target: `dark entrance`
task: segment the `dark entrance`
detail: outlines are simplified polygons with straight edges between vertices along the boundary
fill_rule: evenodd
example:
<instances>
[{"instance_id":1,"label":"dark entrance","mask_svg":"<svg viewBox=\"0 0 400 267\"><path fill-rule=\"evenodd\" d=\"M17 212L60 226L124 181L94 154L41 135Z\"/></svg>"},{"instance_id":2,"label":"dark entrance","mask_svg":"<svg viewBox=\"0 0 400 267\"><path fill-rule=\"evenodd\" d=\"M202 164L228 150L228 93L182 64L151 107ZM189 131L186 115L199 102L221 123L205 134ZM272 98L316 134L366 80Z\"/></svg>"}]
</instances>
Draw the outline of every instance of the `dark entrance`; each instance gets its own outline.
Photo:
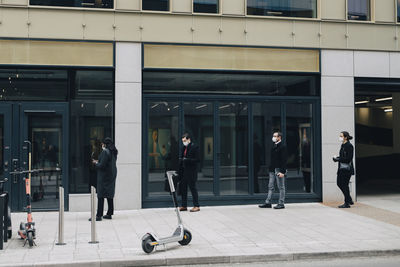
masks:
<instances>
[{"instance_id":1,"label":"dark entrance","mask_svg":"<svg viewBox=\"0 0 400 267\"><path fill-rule=\"evenodd\" d=\"M68 174L68 103L41 103L23 102L17 103L0 103L0 178L8 178L9 180L6 185L7 190L11 193L11 206L13 211L23 211L25 204L25 198L24 175L10 175L9 172L19 169L28 170L28 145L23 141L27 140L32 143L32 169L42 169L42 172L32 175L31 187L32 197L32 208L35 210L53 210L58 208L58 188L62 185L69 185L67 180ZM68 196L68 187L65 186L66 193L65 196Z\"/></svg>"}]
</instances>

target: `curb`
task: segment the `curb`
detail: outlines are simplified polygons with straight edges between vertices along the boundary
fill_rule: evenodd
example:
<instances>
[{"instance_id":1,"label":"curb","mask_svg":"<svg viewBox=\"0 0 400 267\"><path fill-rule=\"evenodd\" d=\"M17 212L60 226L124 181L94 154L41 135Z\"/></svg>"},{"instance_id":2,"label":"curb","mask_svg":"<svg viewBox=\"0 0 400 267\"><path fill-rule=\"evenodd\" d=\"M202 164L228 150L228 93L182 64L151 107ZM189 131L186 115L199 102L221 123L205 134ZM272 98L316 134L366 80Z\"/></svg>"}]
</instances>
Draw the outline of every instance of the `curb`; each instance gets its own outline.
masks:
<instances>
[{"instance_id":1,"label":"curb","mask_svg":"<svg viewBox=\"0 0 400 267\"><path fill-rule=\"evenodd\" d=\"M65 262L49 262L25 264L7 265L8 266L17 266L48 267L65 267L80 266L97 267L138 266L164 266L187 265L212 264L235 264L242 263L271 262L288 261L311 260L341 258L364 257L391 256L400 256L400 249L395 249L391 250L377 250L355 251L343 251L304 253L290 253L268 254L243 255L221 256L213 256L178 258L164 258L121 260L87 261ZM0 266L6 266L1 264L0 264Z\"/></svg>"}]
</instances>

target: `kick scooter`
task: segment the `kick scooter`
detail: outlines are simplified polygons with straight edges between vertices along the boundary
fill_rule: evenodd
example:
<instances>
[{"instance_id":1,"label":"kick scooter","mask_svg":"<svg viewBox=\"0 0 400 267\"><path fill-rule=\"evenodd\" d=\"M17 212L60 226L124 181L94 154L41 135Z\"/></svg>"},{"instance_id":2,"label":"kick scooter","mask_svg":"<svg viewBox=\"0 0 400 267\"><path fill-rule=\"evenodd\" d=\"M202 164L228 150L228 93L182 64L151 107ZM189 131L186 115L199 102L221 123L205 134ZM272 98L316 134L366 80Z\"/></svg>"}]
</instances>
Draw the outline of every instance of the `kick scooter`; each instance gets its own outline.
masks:
<instances>
[{"instance_id":1,"label":"kick scooter","mask_svg":"<svg viewBox=\"0 0 400 267\"><path fill-rule=\"evenodd\" d=\"M181 218L177 200L176 193L173 181L173 175L177 175L176 171L167 171L167 175L171 193L177 216L178 221L178 225L176 229L172 235L164 238L159 238L153 233L146 233L142 238L142 247L143 251L147 253L151 253L155 246L161 245L165 245L168 243L178 242L182 246L188 245L192 239L192 235L190 231L184 228L183 223Z\"/></svg>"}]
</instances>

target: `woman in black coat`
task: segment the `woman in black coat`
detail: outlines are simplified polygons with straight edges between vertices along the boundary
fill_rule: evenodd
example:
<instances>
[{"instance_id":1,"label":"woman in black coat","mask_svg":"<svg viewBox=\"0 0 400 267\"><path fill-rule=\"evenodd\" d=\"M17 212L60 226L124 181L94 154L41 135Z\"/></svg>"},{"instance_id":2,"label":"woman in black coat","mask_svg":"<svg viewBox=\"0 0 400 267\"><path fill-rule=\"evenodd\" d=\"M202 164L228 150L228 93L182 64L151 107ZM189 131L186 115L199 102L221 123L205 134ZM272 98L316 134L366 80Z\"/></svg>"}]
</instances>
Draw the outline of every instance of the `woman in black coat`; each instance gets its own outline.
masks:
<instances>
[{"instance_id":1,"label":"woman in black coat","mask_svg":"<svg viewBox=\"0 0 400 267\"><path fill-rule=\"evenodd\" d=\"M96 221L100 221L104 218L105 219L112 219L114 209L113 200L115 193L115 184L117 173L116 163L118 152L110 137L106 137L102 143L102 147L103 149L99 156L99 160L92 160L95 164L97 171L97 188L98 206L97 210ZM108 208L107 214L103 216L104 202L104 198L107 198Z\"/></svg>"},{"instance_id":2,"label":"woman in black coat","mask_svg":"<svg viewBox=\"0 0 400 267\"><path fill-rule=\"evenodd\" d=\"M339 208L350 208L350 205L353 205L354 203L350 195L349 184L350 179L354 172L353 162L354 148L350 142L353 138L348 132L344 131L340 133L339 139L342 143L339 154L339 156L333 158L333 162L338 162L337 181L338 186L344 195L345 199L345 203L339 206Z\"/></svg>"}]
</instances>

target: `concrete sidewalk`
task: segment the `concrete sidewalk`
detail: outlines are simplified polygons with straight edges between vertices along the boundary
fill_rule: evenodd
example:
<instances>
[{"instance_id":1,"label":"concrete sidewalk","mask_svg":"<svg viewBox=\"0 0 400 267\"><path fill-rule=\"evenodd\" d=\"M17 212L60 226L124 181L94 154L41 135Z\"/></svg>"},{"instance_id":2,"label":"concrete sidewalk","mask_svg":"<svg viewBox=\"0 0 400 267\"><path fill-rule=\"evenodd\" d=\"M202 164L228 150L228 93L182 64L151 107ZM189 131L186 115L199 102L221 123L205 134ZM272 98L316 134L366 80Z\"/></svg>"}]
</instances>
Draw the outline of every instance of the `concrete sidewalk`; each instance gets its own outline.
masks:
<instances>
[{"instance_id":1,"label":"concrete sidewalk","mask_svg":"<svg viewBox=\"0 0 400 267\"><path fill-rule=\"evenodd\" d=\"M201 212L195 213L183 212L182 215L185 226L193 233L193 241L185 248L177 244L168 244L166 250L161 246L149 256L142 251L140 238L148 231L156 232L160 236L170 235L176 226L176 216L173 209L149 209L117 212L112 220L104 220L96 224L99 244L90 244L90 225L88 221L89 213L65 212L65 246L56 246L57 236L58 212L38 212L33 214L37 227L37 248L22 247L23 243L15 234L20 221L24 220L26 215L22 213L13 214L13 239L5 244L5 249L0 252L0 266L67 266L71 265L100 266L137 266L221 263L291 260L309 258L380 255L400 255L400 227L392 224L317 203L307 204L287 204L285 210L261 209L254 205L242 206L202 207ZM358 209L357 204L352 209Z\"/></svg>"}]
</instances>

